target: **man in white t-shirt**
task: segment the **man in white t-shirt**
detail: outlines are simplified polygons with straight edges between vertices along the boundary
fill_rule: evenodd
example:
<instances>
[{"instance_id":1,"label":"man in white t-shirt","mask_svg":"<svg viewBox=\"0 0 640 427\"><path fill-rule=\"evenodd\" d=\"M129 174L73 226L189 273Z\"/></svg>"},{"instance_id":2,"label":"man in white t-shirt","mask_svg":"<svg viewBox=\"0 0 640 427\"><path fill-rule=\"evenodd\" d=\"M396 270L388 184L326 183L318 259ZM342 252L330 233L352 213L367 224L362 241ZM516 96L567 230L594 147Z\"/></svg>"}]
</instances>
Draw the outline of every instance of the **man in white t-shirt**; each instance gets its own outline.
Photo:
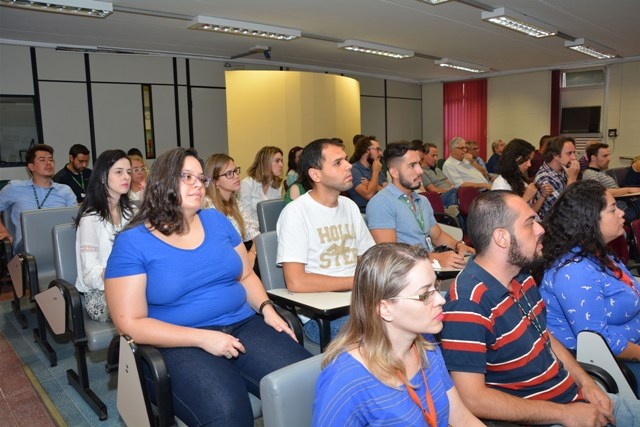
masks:
<instances>
[{"instance_id":1,"label":"man in white t-shirt","mask_svg":"<svg viewBox=\"0 0 640 427\"><path fill-rule=\"evenodd\" d=\"M319 139L308 144L304 149L300 158L300 172L302 180L307 182L312 189L287 205L280 215L277 225L278 244L277 263L282 266L287 287L292 292L346 291L352 289L355 270L358 258L369 248L375 244L356 204L348 198L341 196L340 193L352 187L351 165L341 143L331 139ZM319 342L319 330L316 321L305 323L305 332L308 338L317 343ZM343 317L331 321L331 335L334 336L347 319Z\"/></svg>"}]
</instances>

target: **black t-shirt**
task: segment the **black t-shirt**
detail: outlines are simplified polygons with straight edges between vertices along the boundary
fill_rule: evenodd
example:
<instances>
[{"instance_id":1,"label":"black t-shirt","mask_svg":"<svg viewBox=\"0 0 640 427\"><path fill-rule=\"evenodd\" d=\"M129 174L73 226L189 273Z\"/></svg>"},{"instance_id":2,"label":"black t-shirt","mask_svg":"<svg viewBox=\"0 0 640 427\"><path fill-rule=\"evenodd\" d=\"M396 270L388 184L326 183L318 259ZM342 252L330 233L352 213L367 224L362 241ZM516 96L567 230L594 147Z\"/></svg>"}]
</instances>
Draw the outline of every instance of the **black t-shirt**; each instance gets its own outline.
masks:
<instances>
[{"instance_id":1,"label":"black t-shirt","mask_svg":"<svg viewBox=\"0 0 640 427\"><path fill-rule=\"evenodd\" d=\"M86 191L88 186L88 182L92 172L91 169L86 168L77 174L72 173L66 165L53 177L53 181L62 184L68 185L72 190L76 196L78 203L82 202L84 200Z\"/></svg>"}]
</instances>

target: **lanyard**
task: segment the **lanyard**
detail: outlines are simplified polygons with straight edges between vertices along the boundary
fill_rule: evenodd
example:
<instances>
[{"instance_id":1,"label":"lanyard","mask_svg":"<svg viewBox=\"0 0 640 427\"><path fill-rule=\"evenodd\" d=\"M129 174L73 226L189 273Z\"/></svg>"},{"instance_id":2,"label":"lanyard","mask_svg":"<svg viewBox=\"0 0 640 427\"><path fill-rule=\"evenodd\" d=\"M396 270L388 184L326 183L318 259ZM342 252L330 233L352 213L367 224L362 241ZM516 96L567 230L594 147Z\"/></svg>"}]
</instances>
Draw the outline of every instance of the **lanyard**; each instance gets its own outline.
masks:
<instances>
[{"instance_id":1,"label":"lanyard","mask_svg":"<svg viewBox=\"0 0 640 427\"><path fill-rule=\"evenodd\" d=\"M428 233L425 230L425 223L422 209L419 205L416 212L416 204L414 204L409 200L409 196L403 194L400 198L401 198L410 210L414 216L420 228L425 235Z\"/></svg>"},{"instance_id":2,"label":"lanyard","mask_svg":"<svg viewBox=\"0 0 640 427\"><path fill-rule=\"evenodd\" d=\"M37 208L38 209L42 209L46 201L53 189L53 186L48 190L42 202L43 203L40 203L36 190L35 186L33 184L32 186L33 192L35 197Z\"/></svg>"},{"instance_id":3,"label":"lanyard","mask_svg":"<svg viewBox=\"0 0 640 427\"><path fill-rule=\"evenodd\" d=\"M411 399L421 410L425 420L430 427L436 427L437 425L435 406L430 392L429 391L427 380L421 362L419 367L425 386L425 394L428 407L428 411L423 407L421 402L414 389L406 383L403 377L399 371L397 373L398 376L404 384ZM414 343L413 349L418 360L420 362L420 357L416 346Z\"/></svg>"},{"instance_id":4,"label":"lanyard","mask_svg":"<svg viewBox=\"0 0 640 427\"><path fill-rule=\"evenodd\" d=\"M81 181L82 182L78 182L73 174L72 175L71 177L74 182L78 185L83 192L84 192L85 189L85 185L83 173L84 172L80 171L79 174Z\"/></svg>"}]
</instances>

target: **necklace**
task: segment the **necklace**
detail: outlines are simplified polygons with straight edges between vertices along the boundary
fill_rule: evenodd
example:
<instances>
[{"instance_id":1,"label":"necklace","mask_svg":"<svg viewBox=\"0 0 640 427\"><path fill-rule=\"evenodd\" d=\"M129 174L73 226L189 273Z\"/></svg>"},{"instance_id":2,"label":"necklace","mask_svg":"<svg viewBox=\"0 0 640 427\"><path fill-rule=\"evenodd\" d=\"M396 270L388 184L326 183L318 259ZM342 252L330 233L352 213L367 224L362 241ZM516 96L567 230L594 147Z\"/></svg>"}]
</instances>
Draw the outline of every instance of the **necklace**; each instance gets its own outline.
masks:
<instances>
[{"instance_id":1,"label":"necklace","mask_svg":"<svg viewBox=\"0 0 640 427\"><path fill-rule=\"evenodd\" d=\"M428 410L423 407L421 402L415 391L405 380L401 373L398 370L397 375L403 383L411 399L421 410L425 420L430 427L436 427L437 425L436 413L433 399L429 390L427 380L416 345L414 343L412 347L419 363L419 367L425 387L425 394Z\"/></svg>"},{"instance_id":2,"label":"necklace","mask_svg":"<svg viewBox=\"0 0 640 427\"><path fill-rule=\"evenodd\" d=\"M52 187L50 187L41 203L40 203L35 186L36 185L32 185L32 187L34 195L36 201L37 209L42 209L46 201L53 189L53 185Z\"/></svg>"}]
</instances>

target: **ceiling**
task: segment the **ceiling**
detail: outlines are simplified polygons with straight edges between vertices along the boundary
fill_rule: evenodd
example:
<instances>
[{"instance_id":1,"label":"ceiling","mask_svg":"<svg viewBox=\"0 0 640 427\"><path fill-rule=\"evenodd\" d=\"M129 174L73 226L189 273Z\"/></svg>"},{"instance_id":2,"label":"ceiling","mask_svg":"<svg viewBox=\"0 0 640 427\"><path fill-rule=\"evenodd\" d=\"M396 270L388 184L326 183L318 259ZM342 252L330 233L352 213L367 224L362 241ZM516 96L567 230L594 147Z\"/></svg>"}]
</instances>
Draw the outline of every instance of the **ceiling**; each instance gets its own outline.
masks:
<instances>
[{"instance_id":1,"label":"ceiling","mask_svg":"<svg viewBox=\"0 0 640 427\"><path fill-rule=\"evenodd\" d=\"M537 69L588 67L631 59L640 60L640 0L468 0L452 1L435 6L415 0L113 0L114 14L104 19L99 19L0 7L0 42L11 43L15 41L47 46L75 46L91 49L116 49L138 53L147 52L219 59L237 67L247 63L263 63L275 66L381 77L402 81L421 82L465 79L475 75L434 65L433 57L447 57L491 67L488 75L505 74ZM300 29L303 37L292 41L278 41L187 29L189 21L197 14ZM481 11L504 6L557 27L564 35L537 39L481 21ZM353 39L395 46L416 51L416 57L399 60L346 51L336 47L336 41ZM589 39L615 50L621 57L603 62L565 48L563 37ZM246 53L254 45L266 45L272 49L269 62L261 53L235 59L230 57Z\"/></svg>"}]
</instances>

